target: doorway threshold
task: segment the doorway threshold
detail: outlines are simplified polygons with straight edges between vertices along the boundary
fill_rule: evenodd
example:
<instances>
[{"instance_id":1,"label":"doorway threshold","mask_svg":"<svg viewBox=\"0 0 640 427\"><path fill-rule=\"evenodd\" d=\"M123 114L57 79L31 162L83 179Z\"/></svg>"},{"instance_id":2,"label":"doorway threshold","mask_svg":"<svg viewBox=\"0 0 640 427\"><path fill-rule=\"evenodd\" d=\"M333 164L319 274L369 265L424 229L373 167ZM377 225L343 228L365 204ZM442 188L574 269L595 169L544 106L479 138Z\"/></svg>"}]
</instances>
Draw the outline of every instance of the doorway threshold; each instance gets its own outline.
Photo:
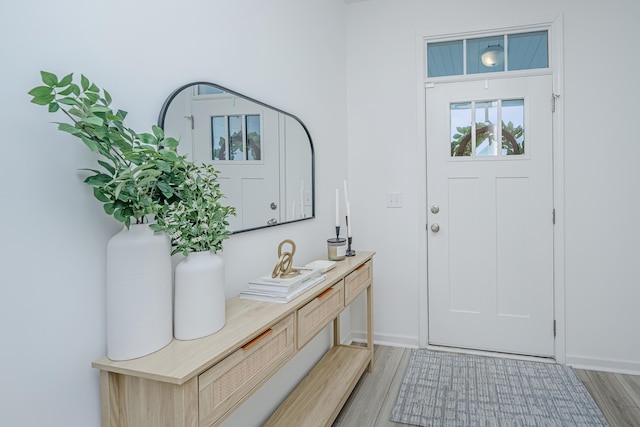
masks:
<instances>
[{"instance_id":1,"label":"doorway threshold","mask_svg":"<svg viewBox=\"0 0 640 427\"><path fill-rule=\"evenodd\" d=\"M440 345L432 345L428 344L425 349L432 351L473 355L500 358L547 363L557 363L554 357L547 356L537 356L518 354L508 353L493 351L472 349L446 346Z\"/></svg>"}]
</instances>

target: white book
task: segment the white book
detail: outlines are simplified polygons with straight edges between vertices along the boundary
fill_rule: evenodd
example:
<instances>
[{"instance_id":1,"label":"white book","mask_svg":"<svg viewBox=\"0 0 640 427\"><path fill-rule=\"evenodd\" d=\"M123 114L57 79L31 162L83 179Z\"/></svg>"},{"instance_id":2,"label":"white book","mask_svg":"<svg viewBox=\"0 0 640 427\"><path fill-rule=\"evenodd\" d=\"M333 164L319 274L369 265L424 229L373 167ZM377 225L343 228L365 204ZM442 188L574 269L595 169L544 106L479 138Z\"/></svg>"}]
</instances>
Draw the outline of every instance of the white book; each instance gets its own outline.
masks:
<instances>
[{"instance_id":1,"label":"white book","mask_svg":"<svg viewBox=\"0 0 640 427\"><path fill-rule=\"evenodd\" d=\"M239 298L242 299L271 302L280 303L287 303L311 288L325 280L327 276L324 274L309 280L305 281L303 285L287 293L278 293L256 290L248 288L240 292Z\"/></svg>"},{"instance_id":2,"label":"white book","mask_svg":"<svg viewBox=\"0 0 640 427\"><path fill-rule=\"evenodd\" d=\"M266 276L250 280L248 284L249 289L277 292L278 293L287 293L301 286L310 280L320 276L323 270L316 268L306 268L294 267L300 271L300 274L290 278L285 278Z\"/></svg>"}]
</instances>

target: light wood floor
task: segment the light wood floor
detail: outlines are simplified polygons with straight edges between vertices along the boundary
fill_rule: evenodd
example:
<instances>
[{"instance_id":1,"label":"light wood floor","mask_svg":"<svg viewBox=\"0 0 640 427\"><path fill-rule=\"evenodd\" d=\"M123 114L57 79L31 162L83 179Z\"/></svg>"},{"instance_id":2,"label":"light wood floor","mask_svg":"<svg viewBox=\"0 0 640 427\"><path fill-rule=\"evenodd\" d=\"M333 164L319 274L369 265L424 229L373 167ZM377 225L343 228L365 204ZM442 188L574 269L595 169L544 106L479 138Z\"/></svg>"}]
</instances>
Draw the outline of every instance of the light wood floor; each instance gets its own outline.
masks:
<instances>
[{"instance_id":1,"label":"light wood floor","mask_svg":"<svg viewBox=\"0 0 640 427\"><path fill-rule=\"evenodd\" d=\"M409 357L410 349L385 346L374 346L374 372L364 374L333 425L335 427L364 427L409 426L389 421L391 412ZM611 427L640 427L640 376L625 375L583 370L577 370L579 376L601 410Z\"/></svg>"}]
</instances>

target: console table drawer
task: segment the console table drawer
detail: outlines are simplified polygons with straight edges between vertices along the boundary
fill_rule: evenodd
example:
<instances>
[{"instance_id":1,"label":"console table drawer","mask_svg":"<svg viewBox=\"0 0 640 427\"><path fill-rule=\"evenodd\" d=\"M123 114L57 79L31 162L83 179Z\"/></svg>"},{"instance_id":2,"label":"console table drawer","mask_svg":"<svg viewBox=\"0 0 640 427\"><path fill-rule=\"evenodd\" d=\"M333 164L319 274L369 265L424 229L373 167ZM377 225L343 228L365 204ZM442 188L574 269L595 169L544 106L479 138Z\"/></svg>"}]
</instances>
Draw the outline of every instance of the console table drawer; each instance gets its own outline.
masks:
<instances>
[{"instance_id":1,"label":"console table drawer","mask_svg":"<svg viewBox=\"0 0 640 427\"><path fill-rule=\"evenodd\" d=\"M371 284L372 278L372 262L369 260L354 271L345 277L344 281L345 283L345 306L349 305L364 289Z\"/></svg>"},{"instance_id":2,"label":"console table drawer","mask_svg":"<svg viewBox=\"0 0 640 427\"><path fill-rule=\"evenodd\" d=\"M295 352L294 337L294 314L287 317L206 371L199 375L199 411L200 425L207 426L213 423L236 405L243 401L253 389L261 385L286 360Z\"/></svg>"},{"instance_id":3,"label":"console table drawer","mask_svg":"<svg viewBox=\"0 0 640 427\"><path fill-rule=\"evenodd\" d=\"M344 288L343 281L341 281L323 292L314 299L298 310L297 322L298 350L302 347L321 330L344 309Z\"/></svg>"}]
</instances>

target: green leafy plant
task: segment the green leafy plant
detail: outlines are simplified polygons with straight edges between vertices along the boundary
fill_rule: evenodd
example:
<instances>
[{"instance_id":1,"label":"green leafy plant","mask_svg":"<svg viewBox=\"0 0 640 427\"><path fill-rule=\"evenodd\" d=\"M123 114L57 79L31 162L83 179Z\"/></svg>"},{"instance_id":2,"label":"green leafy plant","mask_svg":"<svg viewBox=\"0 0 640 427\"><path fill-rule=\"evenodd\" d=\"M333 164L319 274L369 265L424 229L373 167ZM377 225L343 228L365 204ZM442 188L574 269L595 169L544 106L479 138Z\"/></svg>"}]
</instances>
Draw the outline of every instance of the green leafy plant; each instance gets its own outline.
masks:
<instances>
[{"instance_id":1,"label":"green leafy plant","mask_svg":"<svg viewBox=\"0 0 640 427\"><path fill-rule=\"evenodd\" d=\"M104 211L129 227L133 218L137 224L144 222L146 217L157 213L163 205L177 201L174 189L181 184L187 165L185 158L177 154L178 141L173 138L166 138L161 128L153 125L151 133L138 133L124 125L125 111L111 109L112 98L106 90L102 90L83 75L78 83L73 82L73 73L60 78L53 73L42 71L41 76L43 84L29 91L33 103L47 107L50 113L62 112L71 122L57 122L59 130L77 137L93 152L99 154L101 158L97 162L102 169L84 169L93 173L84 182L93 187L94 196L104 204Z\"/></svg>"},{"instance_id":2,"label":"green leafy plant","mask_svg":"<svg viewBox=\"0 0 640 427\"><path fill-rule=\"evenodd\" d=\"M508 155L519 154L524 153L524 147L523 130L522 126L515 127L512 122L506 123L502 122L502 148L506 150ZM452 140L450 144L451 152L451 156L470 156L472 151L470 143L472 139L472 126L465 126L463 127L456 127L456 133L452 136ZM491 143L491 138L494 138L495 126L484 123L476 123L476 146L481 145L487 138Z\"/></svg>"},{"instance_id":3,"label":"green leafy plant","mask_svg":"<svg viewBox=\"0 0 640 427\"><path fill-rule=\"evenodd\" d=\"M189 252L209 251L216 252L222 249L222 243L231 233L228 229L228 217L235 214L235 208L228 206L223 206L220 202L223 197L217 180L218 172L210 165L197 166L192 163L187 163L184 179L175 190L179 196L179 200L173 203L165 203L157 214L158 223L150 226L155 229L166 231L172 239L174 246L173 254L180 252L187 257Z\"/></svg>"},{"instance_id":4,"label":"green leafy plant","mask_svg":"<svg viewBox=\"0 0 640 427\"><path fill-rule=\"evenodd\" d=\"M506 125L503 121L503 128L502 132L503 136L503 149L507 149L507 155L515 155L522 154L526 151L524 145L525 143L523 135L524 131L522 125L514 126L513 122L509 121Z\"/></svg>"}]
</instances>

